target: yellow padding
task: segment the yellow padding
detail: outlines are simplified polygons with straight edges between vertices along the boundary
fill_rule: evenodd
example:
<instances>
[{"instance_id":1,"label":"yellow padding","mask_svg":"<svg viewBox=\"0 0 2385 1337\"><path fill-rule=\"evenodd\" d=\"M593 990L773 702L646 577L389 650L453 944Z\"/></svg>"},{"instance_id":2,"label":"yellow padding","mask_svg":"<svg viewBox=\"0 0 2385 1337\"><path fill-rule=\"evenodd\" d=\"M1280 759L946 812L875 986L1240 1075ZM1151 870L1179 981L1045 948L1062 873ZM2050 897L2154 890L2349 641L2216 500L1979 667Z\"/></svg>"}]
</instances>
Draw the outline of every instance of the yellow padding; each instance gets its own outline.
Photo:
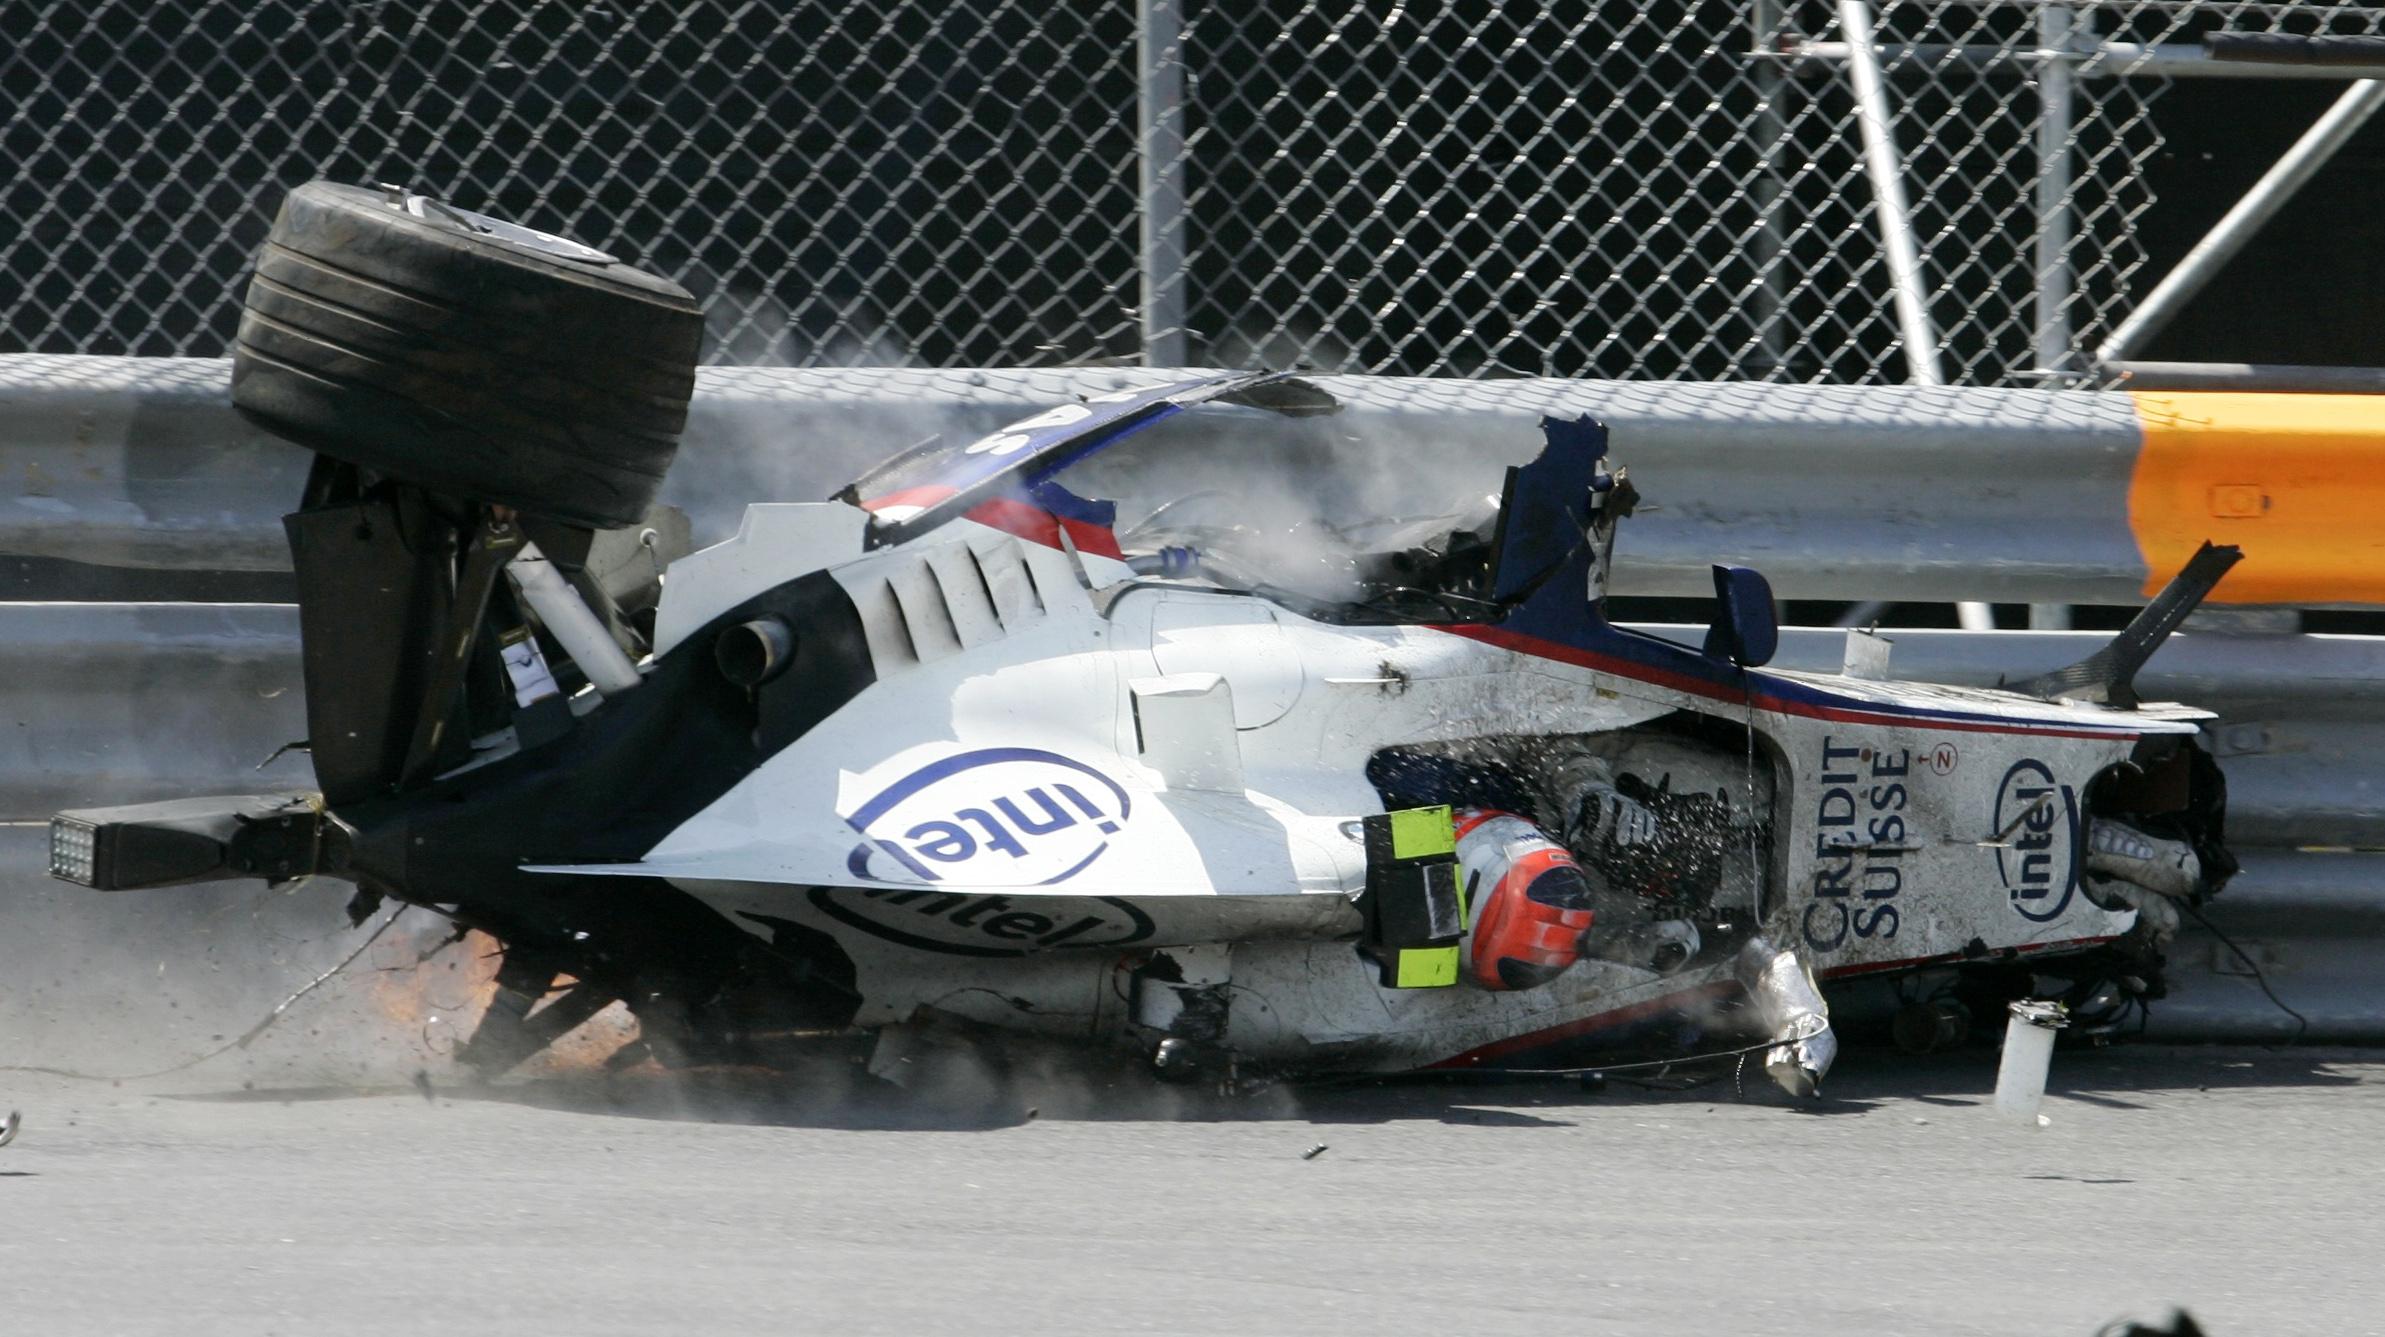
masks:
<instances>
[{"instance_id":1,"label":"yellow padding","mask_svg":"<svg viewBox=\"0 0 2385 1337\"><path fill-rule=\"evenodd\" d=\"M1460 962L1458 945L1438 948L1402 949L1398 954L1395 981L1396 988L1428 988L1453 986L1457 982Z\"/></svg>"},{"instance_id":2,"label":"yellow padding","mask_svg":"<svg viewBox=\"0 0 2385 1337\"><path fill-rule=\"evenodd\" d=\"M2144 593L2156 594L2205 540L2243 546L2246 558L2220 584L2209 602L2221 604L2385 603L2385 396L2133 392L2144 435L2128 498L2131 528L2149 569Z\"/></svg>"},{"instance_id":3,"label":"yellow padding","mask_svg":"<svg viewBox=\"0 0 2385 1337\"><path fill-rule=\"evenodd\" d=\"M1394 858L1408 859L1453 854L1456 845L1452 809L1446 806L1395 811L1390 813L1392 854Z\"/></svg>"}]
</instances>

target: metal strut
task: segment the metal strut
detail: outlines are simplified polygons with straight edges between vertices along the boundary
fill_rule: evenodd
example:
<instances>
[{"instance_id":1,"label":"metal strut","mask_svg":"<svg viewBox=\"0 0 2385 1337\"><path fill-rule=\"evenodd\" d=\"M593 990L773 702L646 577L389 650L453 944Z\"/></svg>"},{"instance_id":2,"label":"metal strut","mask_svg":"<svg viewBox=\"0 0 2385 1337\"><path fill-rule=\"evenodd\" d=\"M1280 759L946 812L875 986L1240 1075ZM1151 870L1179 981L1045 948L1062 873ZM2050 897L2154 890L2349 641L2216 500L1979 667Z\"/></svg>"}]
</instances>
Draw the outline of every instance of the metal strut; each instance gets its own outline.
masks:
<instances>
[{"instance_id":1,"label":"metal strut","mask_svg":"<svg viewBox=\"0 0 2385 1337\"><path fill-rule=\"evenodd\" d=\"M2171 321L2284 205L2324 166L2385 103L2385 81L2365 79L2351 85L2305 134L2263 175L2096 350L2096 362L2105 366L2125 361Z\"/></svg>"},{"instance_id":2,"label":"metal strut","mask_svg":"<svg viewBox=\"0 0 2385 1337\"><path fill-rule=\"evenodd\" d=\"M439 643L438 657L423 697L398 787L409 788L433 774L490 595L505 567L522 545L520 533L510 521L488 516L480 522L466 548L447 627Z\"/></svg>"},{"instance_id":3,"label":"metal strut","mask_svg":"<svg viewBox=\"0 0 2385 1337\"><path fill-rule=\"evenodd\" d=\"M1937 337L1926 307L1926 292L1901 175L1901 163L1888 110L1874 34L1871 7L1866 0L1840 0L1837 11L1849 45L1849 67L1857 104L1857 118L1869 180L1875 196L1875 212L1891 280L1910 382L1922 385L1944 384L1938 360Z\"/></svg>"}]
</instances>

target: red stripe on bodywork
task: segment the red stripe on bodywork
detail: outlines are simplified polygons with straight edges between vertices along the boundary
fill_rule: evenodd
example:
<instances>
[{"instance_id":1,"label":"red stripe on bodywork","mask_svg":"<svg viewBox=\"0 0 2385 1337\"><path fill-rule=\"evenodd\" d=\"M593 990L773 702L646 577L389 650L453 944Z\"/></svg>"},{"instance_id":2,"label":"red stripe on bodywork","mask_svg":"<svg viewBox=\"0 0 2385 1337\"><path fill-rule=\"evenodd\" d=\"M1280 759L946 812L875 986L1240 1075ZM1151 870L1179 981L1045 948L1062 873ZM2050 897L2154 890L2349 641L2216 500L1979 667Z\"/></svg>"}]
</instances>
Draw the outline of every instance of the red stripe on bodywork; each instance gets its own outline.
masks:
<instances>
[{"instance_id":1,"label":"red stripe on bodywork","mask_svg":"<svg viewBox=\"0 0 2385 1337\"><path fill-rule=\"evenodd\" d=\"M937 504L953 495L953 489L942 486L922 486L900 490L860 502L862 508L873 513L882 509L903 505L925 508Z\"/></svg>"},{"instance_id":2,"label":"red stripe on bodywork","mask_svg":"<svg viewBox=\"0 0 2385 1337\"><path fill-rule=\"evenodd\" d=\"M967 511L964 518L1055 549L1065 549L1060 536L1064 529L1071 544L1080 552L1122 561L1124 557L1111 527L1063 518L1032 504L1010 498L992 498Z\"/></svg>"},{"instance_id":3,"label":"red stripe on bodywork","mask_svg":"<svg viewBox=\"0 0 2385 1337\"><path fill-rule=\"evenodd\" d=\"M964 512L964 518L1055 550L1063 550L1072 545L1080 552L1122 561L1124 557L1111 527L1059 517L1041 507L1013 498L995 497ZM898 491L861 503L869 511L900 505L930 507L952 496L953 489L940 486L926 486ZM1061 541L1064 529L1069 543Z\"/></svg>"},{"instance_id":4,"label":"red stripe on bodywork","mask_svg":"<svg viewBox=\"0 0 2385 1337\"><path fill-rule=\"evenodd\" d=\"M1839 979L1929 965L1956 964L1975 959L1959 951L1939 955L1885 962L1861 963L1828 969L1820 972L1824 979ZM2117 935L2105 935L2027 944L1995 949L1996 955L2007 952L2023 955L2042 954L2053 951L2092 946L2114 941Z\"/></svg>"},{"instance_id":5,"label":"red stripe on bodywork","mask_svg":"<svg viewBox=\"0 0 2385 1337\"><path fill-rule=\"evenodd\" d=\"M1840 722L1953 731L2129 741L2142 735L2118 730L2092 730L2033 725L2022 721L2002 722L1948 718L1934 714L1906 715L1793 701L1761 693L1750 699L1732 694L1717 685L1685 675L1487 625L1471 624L1436 624L1430 628L1533 657L1562 662L1714 700L1753 705L1770 712Z\"/></svg>"}]
</instances>

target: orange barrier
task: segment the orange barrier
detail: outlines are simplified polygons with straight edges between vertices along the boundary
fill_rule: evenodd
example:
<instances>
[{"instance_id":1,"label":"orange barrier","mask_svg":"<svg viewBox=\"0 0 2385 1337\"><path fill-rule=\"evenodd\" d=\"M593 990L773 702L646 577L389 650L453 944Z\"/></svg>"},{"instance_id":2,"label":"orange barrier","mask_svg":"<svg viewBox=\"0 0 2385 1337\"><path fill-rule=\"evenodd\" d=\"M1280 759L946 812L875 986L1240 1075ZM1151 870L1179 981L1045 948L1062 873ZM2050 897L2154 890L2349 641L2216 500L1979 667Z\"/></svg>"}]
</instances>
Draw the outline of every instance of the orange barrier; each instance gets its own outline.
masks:
<instances>
[{"instance_id":1,"label":"orange barrier","mask_svg":"<svg viewBox=\"0 0 2385 1337\"><path fill-rule=\"evenodd\" d=\"M2240 604L2385 603L2385 396L2131 392L2144 434L2128 497L2130 526L2147 566L2146 596L2156 593L2206 539L2243 546L2246 559L2217 587L2211 602Z\"/></svg>"}]
</instances>

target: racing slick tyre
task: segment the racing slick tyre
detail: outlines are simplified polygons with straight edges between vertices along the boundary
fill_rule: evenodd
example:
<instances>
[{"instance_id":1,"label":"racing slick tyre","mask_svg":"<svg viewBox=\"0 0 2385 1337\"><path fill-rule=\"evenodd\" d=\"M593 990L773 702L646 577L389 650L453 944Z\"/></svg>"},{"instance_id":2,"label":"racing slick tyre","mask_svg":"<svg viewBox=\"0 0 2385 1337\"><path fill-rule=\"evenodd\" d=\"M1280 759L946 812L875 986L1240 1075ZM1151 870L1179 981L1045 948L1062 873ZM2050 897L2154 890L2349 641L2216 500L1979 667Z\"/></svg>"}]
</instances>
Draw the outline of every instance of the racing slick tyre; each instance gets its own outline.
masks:
<instances>
[{"instance_id":1,"label":"racing slick tyre","mask_svg":"<svg viewBox=\"0 0 2385 1337\"><path fill-rule=\"evenodd\" d=\"M268 431L335 458L432 490L589 528L622 528L644 519L684 428L703 328L701 308L680 286L577 243L388 187L376 190L317 181L289 193L255 262L234 349L233 400L239 410Z\"/></svg>"}]
</instances>

